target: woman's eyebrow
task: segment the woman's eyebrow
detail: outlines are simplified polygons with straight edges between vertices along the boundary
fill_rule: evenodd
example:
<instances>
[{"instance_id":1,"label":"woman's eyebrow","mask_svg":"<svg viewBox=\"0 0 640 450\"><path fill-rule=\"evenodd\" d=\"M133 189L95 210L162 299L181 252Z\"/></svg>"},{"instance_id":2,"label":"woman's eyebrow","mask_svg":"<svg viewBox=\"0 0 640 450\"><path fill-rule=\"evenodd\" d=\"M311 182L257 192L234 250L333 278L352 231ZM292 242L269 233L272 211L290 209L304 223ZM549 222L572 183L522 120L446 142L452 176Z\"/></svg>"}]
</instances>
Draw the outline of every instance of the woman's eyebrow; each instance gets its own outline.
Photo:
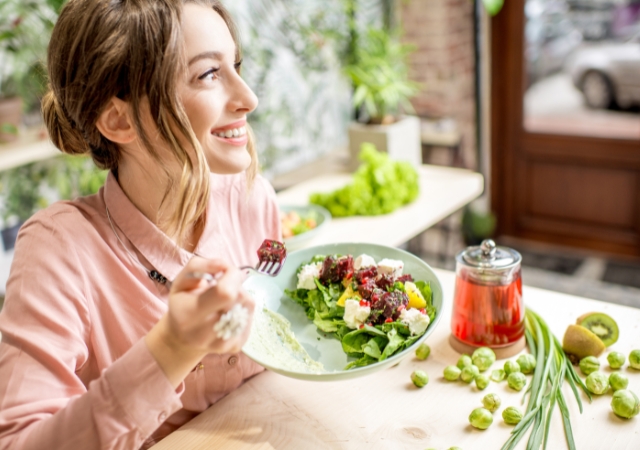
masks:
<instances>
[{"instance_id":1,"label":"woman's eyebrow","mask_svg":"<svg viewBox=\"0 0 640 450\"><path fill-rule=\"evenodd\" d=\"M220 52L216 51L210 51L208 52L204 52L197 55L190 59L188 63L189 66L194 63L200 60L205 59L209 59L222 60L224 55Z\"/></svg>"}]
</instances>

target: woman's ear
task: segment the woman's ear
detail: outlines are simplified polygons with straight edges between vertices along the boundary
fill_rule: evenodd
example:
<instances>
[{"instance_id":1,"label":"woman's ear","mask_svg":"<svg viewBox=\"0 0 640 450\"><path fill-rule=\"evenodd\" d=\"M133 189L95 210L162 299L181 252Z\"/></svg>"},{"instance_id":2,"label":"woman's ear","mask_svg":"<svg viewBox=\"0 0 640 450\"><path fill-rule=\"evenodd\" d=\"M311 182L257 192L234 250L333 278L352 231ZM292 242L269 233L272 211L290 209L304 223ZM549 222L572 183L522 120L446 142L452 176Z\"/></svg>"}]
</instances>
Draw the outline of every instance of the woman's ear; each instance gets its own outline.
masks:
<instances>
[{"instance_id":1,"label":"woman's ear","mask_svg":"<svg viewBox=\"0 0 640 450\"><path fill-rule=\"evenodd\" d=\"M96 126L101 134L107 139L118 144L126 144L130 143L136 139L137 135L130 113L128 104L125 101L113 96L98 118Z\"/></svg>"}]
</instances>

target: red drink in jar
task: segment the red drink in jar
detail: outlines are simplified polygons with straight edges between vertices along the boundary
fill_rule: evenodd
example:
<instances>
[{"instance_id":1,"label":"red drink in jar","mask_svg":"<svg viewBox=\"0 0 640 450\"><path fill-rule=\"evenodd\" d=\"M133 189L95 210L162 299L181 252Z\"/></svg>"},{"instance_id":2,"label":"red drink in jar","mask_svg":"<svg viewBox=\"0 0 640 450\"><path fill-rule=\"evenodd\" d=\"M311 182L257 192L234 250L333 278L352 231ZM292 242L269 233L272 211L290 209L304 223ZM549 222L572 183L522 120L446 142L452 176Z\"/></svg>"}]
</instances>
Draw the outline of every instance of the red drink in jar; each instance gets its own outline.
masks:
<instances>
[{"instance_id":1,"label":"red drink in jar","mask_svg":"<svg viewBox=\"0 0 640 450\"><path fill-rule=\"evenodd\" d=\"M455 288L451 327L453 336L463 343L473 346L505 347L515 343L522 339L524 334L524 316L525 312L522 294L522 283L520 266L521 256L514 250L502 247L496 247L492 240L485 240L480 247L471 247L457 255Z\"/></svg>"},{"instance_id":2,"label":"red drink in jar","mask_svg":"<svg viewBox=\"0 0 640 450\"><path fill-rule=\"evenodd\" d=\"M457 277L451 327L455 337L461 341L471 345L497 347L509 345L519 340L524 334L524 307L522 297L522 282L519 270L511 283L506 285L495 284L491 285L482 284L470 278L467 274Z\"/></svg>"}]
</instances>

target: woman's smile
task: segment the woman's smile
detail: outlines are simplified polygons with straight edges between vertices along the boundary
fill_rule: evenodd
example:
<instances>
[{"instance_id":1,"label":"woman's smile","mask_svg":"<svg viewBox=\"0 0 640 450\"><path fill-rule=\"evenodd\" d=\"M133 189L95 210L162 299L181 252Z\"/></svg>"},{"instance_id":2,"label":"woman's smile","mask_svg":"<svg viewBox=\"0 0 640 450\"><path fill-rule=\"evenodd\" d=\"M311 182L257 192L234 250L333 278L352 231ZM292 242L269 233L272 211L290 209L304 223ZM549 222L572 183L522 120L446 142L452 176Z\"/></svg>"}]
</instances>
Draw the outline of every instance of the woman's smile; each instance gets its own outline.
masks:
<instances>
[{"instance_id":1,"label":"woman's smile","mask_svg":"<svg viewBox=\"0 0 640 450\"><path fill-rule=\"evenodd\" d=\"M246 126L246 120L241 120L213 130L210 133L219 140L232 145L240 146L244 146L248 143L248 138Z\"/></svg>"}]
</instances>

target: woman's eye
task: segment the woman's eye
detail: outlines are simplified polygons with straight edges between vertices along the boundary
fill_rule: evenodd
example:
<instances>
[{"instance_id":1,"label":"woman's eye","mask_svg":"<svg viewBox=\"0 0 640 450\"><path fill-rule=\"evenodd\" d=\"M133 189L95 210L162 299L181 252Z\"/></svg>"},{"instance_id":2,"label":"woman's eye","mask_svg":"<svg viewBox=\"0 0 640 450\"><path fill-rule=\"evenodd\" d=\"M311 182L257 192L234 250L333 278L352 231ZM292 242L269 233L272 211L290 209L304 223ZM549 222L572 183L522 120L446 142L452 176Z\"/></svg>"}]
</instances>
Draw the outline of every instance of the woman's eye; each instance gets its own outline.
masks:
<instances>
[{"instance_id":1,"label":"woman's eye","mask_svg":"<svg viewBox=\"0 0 640 450\"><path fill-rule=\"evenodd\" d=\"M217 78L218 76L217 72L219 71L219 68L211 68L204 73L198 77L198 80L213 80Z\"/></svg>"},{"instance_id":2,"label":"woman's eye","mask_svg":"<svg viewBox=\"0 0 640 450\"><path fill-rule=\"evenodd\" d=\"M239 72L241 68L243 61L241 58L239 61L234 64L234 69L235 67L236 72Z\"/></svg>"}]
</instances>

